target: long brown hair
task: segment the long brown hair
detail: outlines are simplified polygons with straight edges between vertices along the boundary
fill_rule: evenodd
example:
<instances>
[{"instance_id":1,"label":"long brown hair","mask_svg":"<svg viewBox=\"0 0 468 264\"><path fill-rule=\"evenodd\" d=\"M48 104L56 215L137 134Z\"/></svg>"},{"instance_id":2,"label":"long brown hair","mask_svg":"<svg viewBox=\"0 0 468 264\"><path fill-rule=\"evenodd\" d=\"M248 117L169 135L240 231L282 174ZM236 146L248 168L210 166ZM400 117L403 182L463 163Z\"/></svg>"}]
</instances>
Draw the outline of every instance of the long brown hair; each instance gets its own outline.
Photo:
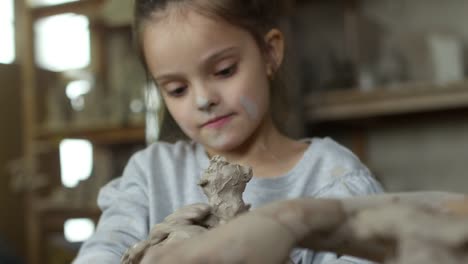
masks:
<instances>
[{"instance_id":1,"label":"long brown hair","mask_svg":"<svg viewBox=\"0 0 468 264\"><path fill-rule=\"evenodd\" d=\"M204 15L217 19L222 19L233 25L243 29L251 34L262 52L269 57L268 47L264 40L265 33L274 28L281 28L281 22L289 13L292 8L292 0L134 0L134 26L133 31L138 53L147 73L148 80L151 80L148 70L147 64L142 49L141 33L143 30L145 22L151 20L156 13L164 11L171 5L178 4L182 8L190 8ZM271 89L271 103L273 119L277 127L282 129L280 120L284 119L287 106L284 88L283 77L279 68L278 71L270 81ZM180 131L174 131L176 124L170 115L167 110L163 124L161 138L166 140L173 141L177 139L181 135ZM171 129L170 135L164 135L166 128ZM177 137L173 138L174 133Z\"/></svg>"}]
</instances>

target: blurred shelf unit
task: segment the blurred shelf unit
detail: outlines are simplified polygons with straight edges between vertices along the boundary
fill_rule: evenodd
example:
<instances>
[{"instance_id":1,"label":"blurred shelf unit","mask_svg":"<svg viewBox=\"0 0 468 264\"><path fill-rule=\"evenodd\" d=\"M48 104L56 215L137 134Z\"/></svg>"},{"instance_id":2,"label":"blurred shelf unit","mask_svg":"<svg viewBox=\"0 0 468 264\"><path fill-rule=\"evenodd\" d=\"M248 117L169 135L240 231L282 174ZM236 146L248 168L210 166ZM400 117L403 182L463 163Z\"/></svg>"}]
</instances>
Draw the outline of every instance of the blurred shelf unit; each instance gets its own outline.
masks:
<instances>
[{"instance_id":1,"label":"blurred shelf unit","mask_svg":"<svg viewBox=\"0 0 468 264\"><path fill-rule=\"evenodd\" d=\"M379 87L367 92L356 89L332 91L312 94L306 98L306 118L308 122L317 123L343 122L361 120L370 118L400 116L407 114L414 114L449 110L464 109L468 109L468 80L460 82L443 85L429 84L403 84L390 88Z\"/></svg>"},{"instance_id":2,"label":"blurred shelf unit","mask_svg":"<svg viewBox=\"0 0 468 264\"><path fill-rule=\"evenodd\" d=\"M94 160L100 165L94 168L93 173L117 175L121 170L117 168L128 160L128 155L145 144L145 129L144 118L106 121L106 115L102 121L86 122L79 123L87 126L74 126L74 122L60 124L65 128L56 129L46 128L46 104L55 105L45 99L49 95L46 88L52 87L55 76L52 71L53 78L46 76L39 70L36 60L36 22L57 15L69 13L85 15L89 20L91 62L85 70L90 72L98 81L96 87L105 94L104 99L115 92L115 85L108 81L115 76L110 74L110 65L121 65L136 68L124 63L111 63L109 53L111 49L109 43L113 38L126 43L131 36L131 22L108 24L103 14L108 4L112 2L114 9L117 3L110 0L81 0L43 6L30 6L28 0L15 1L18 7L17 16L21 42L21 51L20 55L23 81L22 94L23 126L23 154L25 158L25 166L29 175L41 175L48 179L50 184L44 188L25 191L26 202L27 248L27 263L34 264L49 263L49 256L45 252L46 247L44 243L51 234L63 231L63 225L66 220L72 218L89 218L96 222L101 214L100 210L94 205L83 205L79 207L68 201L61 204L54 203L50 197L52 191L60 186L61 182L57 178L59 174L59 143L64 139L88 139L93 145ZM105 113L112 112L114 104L101 100L95 100L104 106L109 106ZM68 113L60 110L56 111L66 117ZM133 79L127 78L129 84L134 84ZM132 95L127 95L125 99L133 99ZM43 143L48 146L44 151ZM95 183L93 187L102 186ZM43 83L44 75L47 82ZM126 69L120 72L128 73ZM113 172L119 170L117 174Z\"/></svg>"},{"instance_id":3,"label":"blurred shelf unit","mask_svg":"<svg viewBox=\"0 0 468 264\"><path fill-rule=\"evenodd\" d=\"M60 220L53 223L48 222L42 223L49 226L57 227L62 228L64 220L71 218L89 218L97 221L101 213L100 209L97 207L86 207L66 206L62 204L59 205L53 204L45 200L36 200L34 203L34 208L37 213L43 216L46 215Z\"/></svg>"},{"instance_id":4,"label":"blurred shelf unit","mask_svg":"<svg viewBox=\"0 0 468 264\"><path fill-rule=\"evenodd\" d=\"M58 130L44 129L38 131L37 140L46 141L57 145L61 140L69 138L76 139L86 139L90 141L94 144L101 145L130 144L133 143L140 144L145 141L145 124L140 125L126 126L78 127L72 127Z\"/></svg>"},{"instance_id":5,"label":"blurred shelf unit","mask_svg":"<svg viewBox=\"0 0 468 264\"><path fill-rule=\"evenodd\" d=\"M106 3L106 0L78 0L80 1L68 2L64 3L45 6L35 7L31 8L30 12L33 19L37 19L42 17L46 17L66 13L72 13L90 15L98 14L97 13L102 5Z\"/></svg>"},{"instance_id":6,"label":"blurred shelf unit","mask_svg":"<svg viewBox=\"0 0 468 264\"><path fill-rule=\"evenodd\" d=\"M45 248L47 248L49 238L54 235L58 235L68 244L63 236L64 228L64 224L68 219L85 218L92 220L96 224L101 214L99 208L86 208L69 206L59 205L54 205L47 201L38 200L34 202L34 212L36 216L35 221L36 219L37 232L43 235L39 235L43 240L38 242L43 245L43 250L46 251ZM46 252L42 252L42 254L47 255ZM75 250L72 250L72 255Z\"/></svg>"}]
</instances>

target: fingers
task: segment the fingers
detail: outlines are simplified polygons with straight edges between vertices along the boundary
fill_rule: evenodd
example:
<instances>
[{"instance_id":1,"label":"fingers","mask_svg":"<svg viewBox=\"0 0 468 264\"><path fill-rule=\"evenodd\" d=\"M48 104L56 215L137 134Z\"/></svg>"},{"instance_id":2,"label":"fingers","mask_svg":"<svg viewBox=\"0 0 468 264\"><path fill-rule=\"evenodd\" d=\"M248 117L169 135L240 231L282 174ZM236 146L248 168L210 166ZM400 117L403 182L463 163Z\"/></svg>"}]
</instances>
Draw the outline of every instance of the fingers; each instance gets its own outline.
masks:
<instances>
[{"instance_id":1,"label":"fingers","mask_svg":"<svg viewBox=\"0 0 468 264\"><path fill-rule=\"evenodd\" d=\"M185 240L181 243L171 247L170 246L175 244L169 244L156 263L189 263L193 264L230 263L258 263L285 264L293 245L293 240L287 232L275 221L261 215L255 215L247 213L223 225L217 227L201 234L195 238Z\"/></svg>"},{"instance_id":2,"label":"fingers","mask_svg":"<svg viewBox=\"0 0 468 264\"><path fill-rule=\"evenodd\" d=\"M174 213L166 217L162 223L156 225L151 229L150 234L151 244L154 245L159 243L164 240L172 233L181 229L181 225L182 226L194 225L196 221L200 221L202 219L207 217L211 210L211 208L208 204L198 203L183 207L178 210Z\"/></svg>"},{"instance_id":3,"label":"fingers","mask_svg":"<svg viewBox=\"0 0 468 264\"><path fill-rule=\"evenodd\" d=\"M164 222L173 224L184 225L192 224L197 221L199 221L206 217L211 212L211 208L208 204L198 203L183 207L178 210L165 218Z\"/></svg>"},{"instance_id":4,"label":"fingers","mask_svg":"<svg viewBox=\"0 0 468 264\"><path fill-rule=\"evenodd\" d=\"M127 264L138 263L145 253L145 252L150 246L147 240L141 241L130 248L125 252L121 259L121 264Z\"/></svg>"},{"instance_id":5,"label":"fingers","mask_svg":"<svg viewBox=\"0 0 468 264\"><path fill-rule=\"evenodd\" d=\"M207 229L203 227L195 225L185 225L183 226L175 226L173 231L169 235L162 243L172 243L182 241L198 236L203 233L207 231Z\"/></svg>"},{"instance_id":6,"label":"fingers","mask_svg":"<svg viewBox=\"0 0 468 264\"><path fill-rule=\"evenodd\" d=\"M155 225L151 230L150 233L150 245L152 246L157 244L166 239L173 230L173 225L168 224L163 222L163 223Z\"/></svg>"},{"instance_id":7,"label":"fingers","mask_svg":"<svg viewBox=\"0 0 468 264\"><path fill-rule=\"evenodd\" d=\"M153 263L153 258L158 259L166 254L168 250L172 249L177 244L194 236L196 236L207 231L206 225L203 225L203 221L210 218L208 216L211 212L211 206L203 203L196 203L181 208L172 214L166 217L163 222L154 226L151 230L149 235L149 239L145 241L146 244L144 249L135 248L123 257L126 264L130 260L135 258L136 254L139 260L145 252L148 247L149 254L145 254L141 263Z\"/></svg>"}]
</instances>

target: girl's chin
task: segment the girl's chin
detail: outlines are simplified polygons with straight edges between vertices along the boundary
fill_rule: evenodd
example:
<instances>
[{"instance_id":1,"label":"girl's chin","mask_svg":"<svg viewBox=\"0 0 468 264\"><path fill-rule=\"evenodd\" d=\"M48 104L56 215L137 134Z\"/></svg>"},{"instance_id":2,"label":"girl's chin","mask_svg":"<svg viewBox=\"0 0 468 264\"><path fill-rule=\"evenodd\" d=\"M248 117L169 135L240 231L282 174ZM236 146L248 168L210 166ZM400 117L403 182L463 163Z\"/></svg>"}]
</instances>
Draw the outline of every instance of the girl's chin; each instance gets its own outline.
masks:
<instances>
[{"instance_id":1,"label":"girl's chin","mask_svg":"<svg viewBox=\"0 0 468 264\"><path fill-rule=\"evenodd\" d=\"M221 137L217 137L205 138L203 141L203 145L204 145L209 148L216 152L227 152L237 148L238 147L242 144L242 140L240 138L236 137L220 136Z\"/></svg>"}]
</instances>

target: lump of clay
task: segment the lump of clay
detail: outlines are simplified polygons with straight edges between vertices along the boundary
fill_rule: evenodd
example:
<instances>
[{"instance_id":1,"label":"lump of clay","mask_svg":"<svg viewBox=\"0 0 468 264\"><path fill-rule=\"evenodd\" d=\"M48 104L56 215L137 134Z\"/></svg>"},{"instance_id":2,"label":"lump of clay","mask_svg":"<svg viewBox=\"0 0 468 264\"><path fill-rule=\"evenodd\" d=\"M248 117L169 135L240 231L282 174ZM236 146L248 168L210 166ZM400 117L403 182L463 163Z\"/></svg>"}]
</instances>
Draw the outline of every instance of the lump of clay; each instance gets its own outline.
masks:
<instances>
[{"instance_id":1,"label":"lump of clay","mask_svg":"<svg viewBox=\"0 0 468 264\"><path fill-rule=\"evenodd\" d=\"M413 193L387 194L347 198L340 200L343 211L337 210L327 217L335 219L334 224L322 227L316 223L310 230L315 230L306 236L310 237L302 242L306 248L316 251L329 251L344 255L351 255L376 261L387 264L468 264L468 214L468 200L465 195L439 192L415 192ZM303 219L309 219L314 215L323 215L330 211L319 204L326 202L319 199L305 200L310 209Z\"/></svg>"},{"instance_id":2,"label":"lump of clay","mask_svg":"<svg viewBox=\"0 0 468 264\"><path fill-rule=\"evenodd\" d=\"M212 217L215 218L208 222L208 226L211 227L215 226L217 222L222 223L226 222L239 214L249 210L250 206L244 203L242 196L247 184L251 179L253 174L251 167L244 167L240 165L228 163L222 156L215 156L211 159L209 167L205 171L198 184L202 187L203 191L208 198L208 202L212 207Z\"/></svg>"},{"instance_id":3,"label":"lump of clay","mask_svg":"<svg viewBox=\"0 0 468 264\"><path fill-rule=\"evenodd\" d=\"M349 221L356 236L365 241L375 241L390 247L389 253L385 257L385 264L463 264L468 263L468 222L466 217L458 215L453 215L428 208L406 205L389 205L381 207L367 209L360 212L353 217Z\"/></svg>"},{"instance_id":4,"label":"lump of clay","mask_svg":"<svg viewBox=\"0 0 468 264\"><path fill-rule=\"evenodd\" d=\"M215 156L210 161L210 165L204 172L198 184L203 190L212 208L211 213L201 224L209 228L213 228L219 224L226 222L239 214L249 210L250 206L245 204L242 198L246 185L251 179L253 174L251 168L229 163L223 157ZM204 227L189 225L180 225L178 226L173 226L174 230L163 240L158 240L154 239L152 230L148 239L140 242L128 250L121 259L121 264L138 264L148 249L154 246L159 246L163 247L166 244L174 243L181 240L187 239L203 232Z\"/></svg>"}]
</instances>

